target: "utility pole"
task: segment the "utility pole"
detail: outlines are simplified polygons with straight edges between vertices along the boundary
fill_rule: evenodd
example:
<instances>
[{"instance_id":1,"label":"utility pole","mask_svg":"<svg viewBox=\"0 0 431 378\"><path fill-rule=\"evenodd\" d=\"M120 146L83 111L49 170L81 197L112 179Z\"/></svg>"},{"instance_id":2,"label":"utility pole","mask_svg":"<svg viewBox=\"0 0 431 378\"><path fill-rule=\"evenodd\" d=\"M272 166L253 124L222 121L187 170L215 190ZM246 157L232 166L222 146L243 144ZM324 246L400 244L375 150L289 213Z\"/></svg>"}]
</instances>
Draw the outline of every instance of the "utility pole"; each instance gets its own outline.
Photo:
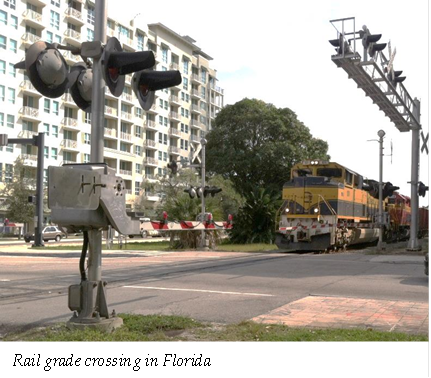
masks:
<instances>
[{"instance_id":1,"label":"utility pole","mask_svg":"<svg viewBox=\"0 0 431 378\"><path fill-rule=\"evenodd\" d=\"M384 231L384 225L383 202L383 139L386 133L382 130L379 130L377 134L378 134L379 138L379 191L379 212L378 216L379 230L379 234L378 249L384 249L383 237Z\"/></svg>"},{"instance_id":2,"label":"utility pole","mask_svg":"<svg viewBox=\"0 0 431 378\"><path fill-rule=\"evenodd\" d=\"M207 141L205 138L201 138L202 151L201 166L201 173L202 177L201 186L202 188L201 205L202 221L204 221L205 213L205 197L204 193L205 187L205 177L206 173L205 160L206 147ZM201 230L201 245L202 249L207 247L205 230Z\"/></svg>"}]
</instances>

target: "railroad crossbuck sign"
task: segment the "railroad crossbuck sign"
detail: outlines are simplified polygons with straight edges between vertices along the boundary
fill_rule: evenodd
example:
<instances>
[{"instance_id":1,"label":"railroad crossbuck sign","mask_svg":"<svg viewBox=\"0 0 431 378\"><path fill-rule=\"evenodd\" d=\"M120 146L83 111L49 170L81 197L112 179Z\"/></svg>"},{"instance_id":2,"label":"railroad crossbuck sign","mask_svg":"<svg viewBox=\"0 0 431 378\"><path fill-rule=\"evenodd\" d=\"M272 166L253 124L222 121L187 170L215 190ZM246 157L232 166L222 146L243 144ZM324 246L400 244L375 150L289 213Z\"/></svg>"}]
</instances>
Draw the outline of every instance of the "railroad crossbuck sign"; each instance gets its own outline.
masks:
<instances>
[{"instance_id":1,"label":"railroad crossbuck sign","mask_svg":"<svg viewBox=\"0 0 431 378\"><path fill-rule=\"evenodd\" d=\"M425 149L427 156L429 153L428 146L427 146L429 138L429 134L428 132L425 138L423 131L422 133L421 131L421 136L423 143L422 147L421 148L421 152L424 152Z\"/></svg>"}]
</instances>

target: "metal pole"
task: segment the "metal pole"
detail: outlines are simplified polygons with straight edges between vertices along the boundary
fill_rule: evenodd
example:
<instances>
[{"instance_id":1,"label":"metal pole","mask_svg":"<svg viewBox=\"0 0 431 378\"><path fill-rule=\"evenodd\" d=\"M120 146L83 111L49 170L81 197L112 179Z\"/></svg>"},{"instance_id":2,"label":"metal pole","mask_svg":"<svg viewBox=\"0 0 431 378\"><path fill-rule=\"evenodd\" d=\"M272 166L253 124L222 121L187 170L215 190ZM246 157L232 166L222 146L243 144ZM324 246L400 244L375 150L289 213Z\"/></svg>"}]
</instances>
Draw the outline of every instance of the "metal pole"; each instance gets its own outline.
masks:
<instances>
[{"instance_id":1,"label":"metal pole","mask_svg":"<svg viewBox=\"0 0 431 378\"><path fill-rule=\"evenodd\" d=\"M413 251L421 250L418 240L418 224L419 202L418 186L419 180L419 168L420 146L420 101L415 97L414 102L413 115L417 122L417 125L412 130L412 147L411 180L411 215L410 236L407 248L408 250Z\"/></svg>"},{"instance_id":2,"label":"metal pole","mask_svg":"<svg viewBox=\"0 0 431 378\"><path fill-rule=\"evenodd\" d=\"M37 171L36 190L36 217L35 238L34 247L43 247L44 245L42 234L43 224L43 187L44 165L44 143L45 133L38 133L38 135L34 137L36 145L38 149Z\"/></svg>"},{"instance_id":3,"label":"metal pole","mask_svg":"<svg viewBox=\"0 0 431 378\"><path fill-rule=\"evenodd\" d=\"M100 57L93 59L92 103L91 122L91 150L90 159L91 163L103 163L104 149L104 117L105 95L105 84L102 73L101 61ZM101 281L101 264L102 232L99 230L90 230L88 234L89 240L88 280L92 281ZM95 3L95 41L101 41L104 45L106 42L107 10L106 0L97 0Z\"/></svg>"},{"instance_id":4,"label":"metal pole","mask_svg":"<svg viewBox=\"0 0 431 378\"><path fill-rule=\"evenodd\" d=\"M201 208L202 217L202 221L204 220L205 212L205 198L204 194L205 182L205 156L206 146L207 140L204 138L201 139L202 150L201 169L202 179L201 183L202 187ZM201 243L202 243L201 247L204 248L206 247L205 231L203 229L201 232Z\"/></svg>"},{"instance_id":5,"label":"metal pole","mask_svg":"<svg viewBox=\"0 0 431 378\"><path fill-rule=\"evenodd\" d=\"M378 130L379 142L379 212L378 216L379 226L379 235L378 248L383 250L383 235L384 231L383 212L383 138L386 133L382 130Z\"/></svg>"}]
</instances>

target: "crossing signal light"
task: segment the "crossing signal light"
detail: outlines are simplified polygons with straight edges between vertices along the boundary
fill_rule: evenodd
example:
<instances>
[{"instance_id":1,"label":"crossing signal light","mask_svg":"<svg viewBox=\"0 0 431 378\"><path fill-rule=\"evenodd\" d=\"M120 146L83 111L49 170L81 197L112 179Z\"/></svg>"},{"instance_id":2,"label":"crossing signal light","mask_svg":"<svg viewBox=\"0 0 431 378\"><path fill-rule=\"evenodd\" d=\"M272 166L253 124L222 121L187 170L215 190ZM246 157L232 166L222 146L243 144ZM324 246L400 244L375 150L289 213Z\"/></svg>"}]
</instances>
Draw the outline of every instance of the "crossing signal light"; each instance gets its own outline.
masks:
<instances>
[{"instance_id":1,"label":"crossing signal light","mask_svg":"<svg viewBox=\"0 0 431 378\"><path fill-rule=\"evenodd\" d=\"M155 63L155 58L152 51L124 52L118 38L112 37L107 40L101 59L102 67L102 71L106 84L113 95L117 97L121 95L123 91L125 83L125 75L153 67Z\"/></svg>"},{"instance_id":2,"label":"crossing signal light","mask_svg":"<svg viewBox=\"0 0 431 378\"><path fill-rule=\"evenodd\" d=\"M329 39L330 44L336 48L335 50L337 53L337 55L339 55L343 54L343 47L344 49L344 54L351 53L352 53L352 49L351 51L350 46L344 38L344 34L342 33L341 32L338 39L330 40Z\"/></svg>"},{"instance_id":3,"label":"crossing signal light","mask_svg":"<svg viewBox=\"0 0 431 378\"><path fill-rule=\"evenodd\" d=\"M364 51L368 52L368 55L372 58L374 58L375 54L380 51L384 50L384 48L388 45L385 43L377 43L380 39L382 35L380 34L371 34L368 28L364 25L361 31L359 32L362 39L362 43L364 48Z\"/></svg>"},{"instance_id":4,"label":"crossing signal light","mask_svg":"<svg viewBox=\"0 0 431 378\"><path fill-rule=\"evenodd\" d=\"M397 86L397 84L402 82L407 78L404 76L399 76L401 75L403 71L395 71L391 70L388 74L387 77L390 83L395 87Z\"/></svg>"},{"instance_id":5,"label":"crossing signal light","mask_svg":"<svg viewBox=\"0 0 431 378\"><path fill-rule=\"evenodd\" d=\"M184 192L189 194L190 198L195 198L197 193L196 192L195 188L191 186L191 187L187 188L189 189L184 189Z\"/></svg>"},{"instance_id":6,"label":"crossing signal light","mask_svg":"<svg viewBox=\"0 0 431 378\"><path fill-rule=\"evenodd\" d=\"M155 91L179 85L183 81L179 71L156 71L148 69L135 72L132 79L132 87L134 92L137 97L141 107L146 111L150 109L154 101L155 95Z\"/></svg>"},{"instance_id":7,"label":"crossing signal light","mask_svg":"<svg viewBox=\"0 0 431 378\"><path fill-rule=\"evenodd\" d=\"M394 186L389 182L387 182L383 184L382 193L383 194L382 198L384 199L393 195L394 192L400 188L396 186Z\"/></svg>"},{"instance_id":8,"label":"crossing signal light","mask_svg":"<svg viewBox=\"0 0 431 378\"><path fill-rule=\"evenodd\" d=\"M168 169L170 169L171 170L173 175L176 175L178 170L178 165L176 161L171 161L171 162L167 164Z\"/></svg>"},{"instance_id":9,"label":"crossing signal light","mask_svg":"<svg viewBox=\"0 0 431 378\"><path fill-rule=\"evenodd\" d=\"M421 182L419 182L418 190L418 194L423 197L425 197L426 193L429 189L430 188Z\"/></svg>"},{"instance_id":10,"label":"crossing signal light","mask_svg":"<svg viewBox=\"0 0 431 378\"><path fill-rule=\"evenodd\" d=\"M210 193L211 197L214 197L218 192L219 194L222 190L223 189L214 186L208 187L207 185L204 190L204 196L207 197Z\"/></svg>"},{"instance_id":11,"label":"crossing signal light","mask_svg":"<svg viewBox=\"0 0 431 378\"><path fill-rule=\"evenodd\" d=\"M88 113L91 113L92 87L92 82L93 74L92 69L88 68L84 62L79 62L74 65L71 69L69 76L69 90L72 97L74 101L78 106L81 109Z\"/></svg>"},{"instance_id":12,"label":"crossing signal light","mask_svg":"<svg viewBox=\"0 0 431 378\"><path fill-rule=\"evenodd\" d=\"M39 92L44 96L50 98L57 98L63 95L67 89L68 81L68 66L63 56L57 48L57 44L46 43L42 41L38 41L29 47L25 56L25 60L14 65L16 69L25 69L30 81L35 88Z\"/></svg>"}]
</instances>

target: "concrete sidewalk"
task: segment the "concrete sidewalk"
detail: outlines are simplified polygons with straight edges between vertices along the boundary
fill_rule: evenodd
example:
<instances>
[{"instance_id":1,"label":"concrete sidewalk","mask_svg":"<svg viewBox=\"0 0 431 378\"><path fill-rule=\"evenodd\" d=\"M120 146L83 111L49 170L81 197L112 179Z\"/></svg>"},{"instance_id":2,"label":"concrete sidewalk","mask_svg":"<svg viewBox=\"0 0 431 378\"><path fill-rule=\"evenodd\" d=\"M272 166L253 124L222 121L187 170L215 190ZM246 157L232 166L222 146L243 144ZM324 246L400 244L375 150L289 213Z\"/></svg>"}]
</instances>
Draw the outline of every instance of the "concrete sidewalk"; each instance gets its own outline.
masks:
<instances>
[{"instance_id":1,"label":"concrete sidewalk","mask_svg":"<svg viewBox=\"0 0 431 378\"><path fill-rule=\"evenodd\" d=\"M355 328L394 332L402 332L414 334L428 334L429 324L429 303L352 298L338 297L308 296L280 307L266 314L261 315L252 319L254 321L267 324L281 324L293 327L316 328L344 328L351 329Z\"/></svg>"}]
</instances>

